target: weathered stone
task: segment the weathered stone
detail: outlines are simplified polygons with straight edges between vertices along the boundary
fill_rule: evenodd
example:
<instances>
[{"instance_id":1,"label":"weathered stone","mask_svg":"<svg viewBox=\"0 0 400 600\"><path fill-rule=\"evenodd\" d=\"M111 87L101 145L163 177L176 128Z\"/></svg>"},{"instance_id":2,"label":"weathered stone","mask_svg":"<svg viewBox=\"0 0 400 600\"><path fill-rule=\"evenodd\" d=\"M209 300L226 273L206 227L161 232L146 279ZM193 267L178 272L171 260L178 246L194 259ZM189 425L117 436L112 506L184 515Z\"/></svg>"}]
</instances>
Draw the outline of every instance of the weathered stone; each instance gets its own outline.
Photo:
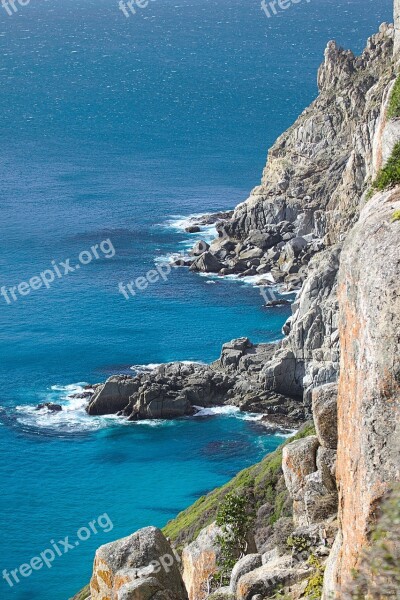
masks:
<instances>
[{"instance_id":1,"label":"weathered stone","mask_svg":"<svg viewBox=\"0 0 400 600\"><path fill-rule=\"evenodd\" d=\"M247 573L254 570L262 565L262 558L261 554L252 554L245 556L238 561L234 567L231 574L230 583L229 589L232 594L236 594L237 585L240 578Z\"/></svg>"},{"instance_id":2,"label":"weathered stone","mask_svg":"<svg viewBox=\"0 0 400 600\"><path fill-rule=\"evenodd\" d=\"M312 406L314 421L319 442L324 447L333 449L337 449L337 401L338 387L336 383L321 386L313 390L312 395Z\"/></svg>"},{"instance_id":3,"label":"weathered stone","mask_svg":"<svg viewBox=\"0 0 400 600\"><path fill-rule=\"evenodd\" d=\"M307 511L307 505L305 500L307 476L316 472L316 455L319 444L318 440L316 436L310 436L308 437L288 444L283 450L282 465L286 486L293 501L294 521L296 525L309 524L310 520Z\"/></svg>"},{"instance_id":4,"label":"weathered stone","mask_svg":"<svg viewBox=\"0 0 400 600\"><path fill-rule=\"evenodd\" d=\"M208 251L200 255L192 264L189 270L195 271L211 273L217 273L223 268L223 264L210 252Z\"/></svg>"},{"instance_id":5,"label":"weathered stone","mask_svg":"<svg viewBox=\"0 0 400 600\"><path fill-rule=\"evenodd\" d=\"M196 242L191 251L190 254L194 256L200 256L205 252L209 250L210 246L208 243L203 240L199 240L201 241Z\"/></svg>"},{"instance_id":6,"label":"weathered stone","mask_svg":"<svg viewBox=\"0 0 400 600\"><path fill-rule=\"evenodd\" d=\"M171 547L160 530L154 527L147 527L130 536L100 547L96 553L90 586L91 600L104 600L104 598L118 598L118 600L148 600L156 593L165 591L162 596L166 600L168 596L172 600L187 600L187 595L179 569L179 565Z\"/></svg>"},{"instance_id":7,"label":"weathered stone","mask_svg":"<svg viewBox=\"0 0 400 600\"><path fill-rule=\"evenodd\" d=\"M87 408L87 412L92 416L114 414L122 410L127 406L130 396L138 389L138 383L135 378L127 376L112 376L98 389L92 397Z\"/></svg>"},{"instance_id":8,"label":"weathered stone","mask_svg":"<svg viewBox=\"0 0 400 600\"><path fill-rule=\"evenodd\" d=\"M281 585L291 585L309 576L311 568L306 568L300 569L293 567L293 561L292 556L287 555L275 559L262 566L257 569L242 576L239 581L237 586L236 597L237 600L251 600L255 595L259 594L264 598L271 597L273 592Z\"/></svg>"},{"instance_id":9,"label":"weathered stone","mask_svg":"<svg viewBox=\"0 0 400 600\"><path fill-rule=\"evenodd\" d=\"M367 541L378 503L393 482L400 480L400 293L399 289L400 273L399 249L400 243L400 225L391 221L394 210L400 210L400 193L398 189L376 194L364 207L359 221L348 236L343 250L339 282L341 361L338 401L338 440L337 474L340 492L340 516L343 540L337 563L336 585L345 585Z\"/></svg>"},{"instance_id":10,"label":"weathered stone","mask_svg":"<svg viewBox=\"0 0 400 600\"><path fill-rule=\"evenodd\" d=\"M223 534L221 529L214 523L201 531L196 540L184 548L182 554L183 578L188 594L190 600L203 600L209 595L210 579L217 569L217 559L220 553L220 547L218 541L218 536Z\"/></svg>"}]
</instances>

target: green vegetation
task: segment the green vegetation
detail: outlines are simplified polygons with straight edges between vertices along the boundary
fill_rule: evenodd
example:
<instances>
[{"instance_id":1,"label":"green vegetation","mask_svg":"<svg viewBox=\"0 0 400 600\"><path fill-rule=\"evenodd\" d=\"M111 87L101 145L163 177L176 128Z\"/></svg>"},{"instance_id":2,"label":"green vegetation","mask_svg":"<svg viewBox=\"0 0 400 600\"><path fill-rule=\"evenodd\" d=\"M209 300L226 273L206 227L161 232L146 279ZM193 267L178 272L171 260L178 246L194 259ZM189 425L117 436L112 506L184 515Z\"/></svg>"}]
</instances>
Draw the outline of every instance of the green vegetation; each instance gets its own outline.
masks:
<instances>
[{"instance_id":1,"label":"green vegetation","mask_svg":"<svg viewBox=\"0 0 400 600\"><path fill-rule=\"evenodd\" d=\"M282 467L282 449L288 442L315 434L314 425L308 423L299 431L297 435L289 439L274 452L268 455L259 463L242 471L224 486L213 491L202 497L190 507L182 512L173 520L168 523L164 529L164 534L172 540L176 545L181 546L195 539L202 528L208 525L216 519L219 507L228 493L246 497L248 505L249 512L255 512L259 507L268 502L273 506L274 510L269 522L271 525L284 516L291 516L291 504L288 500L288 494L283 482Z\"/></svg>"},{"instance_id":2,"label":"green vegetation","mask_svg":"<svg viewBox=\"0 0 400 600\"><path fill-rule=\"evenodd\" d=\"M400 586L400 487L396 487L388 496L381 509L381 516L371 538L371 545L365 553L358 570L354 575L354 582L350 587L348 596L356 600L366 600L397 599Z\"/></svg>"},{"instance_id":3,"label":"green vegetation","mask_svg":"<svg viewBox=\"0 0 400 600\"><path fill-rule=\"evenodd\" d=\"M221 549L217 565L218 569L213 579L218 582L219 586L228 585L231 572L238 559L245 555L247 548L247 538L254 521L254 514L248 512L248 499L244 496L239 496L229 492L225 497L217 513L216 524L222 529L222 535L217 535L217 541Z\"/></svg>"},{"instance_id":4,"label":"green vegetation","mask_svg":"<svg viewBox=\"0 0 400 600\"><path fill-rule=\"evenodd\" d=\"M387 114L389 119L396 118L400 117L400 75L396 80L391 95L388 108L388 112Z\"/></svg>"},{"instance_id":5,"label":"green vegetation","mask_svg":"<svg viewBox=\"0 0 400 600\"><path fill-rule=\"evenodd\" d=\"M285 593L283 585L279 585L275 590L271 600L292 600L293 596Z\"/></svg>"},{"instance_id":6,"label":"green vegetation","mask_svg":"<svg viewBox=\"0 0 400 600\"><path fill-rule=\"evenodd\" d=\"M287 547L290 548L293 552L298 553L308 552L310 548L311 542L307 537L300 535L290 536L287 540Z\"/></svg>"},{"instance_id":7,"label":"green vegetation","mask_svg":"<svg viewBox=\"0 0 400 600\"><path fill-rule=\"evenodd\" d=\"M315 571L312 576L308 579L307 586L305 590L306 598L309 600L320 600L323 590L323 583L325 567L321 564L317 557L312 553L308 560L309 565L313 567Z\"/></svg>"},{"instance_id":8,"label":"green vegetation","mask_svg":"<svg viewBox=\"0 0 400 600\"><path fill-rule=\"evenodd\" d=\"M386 165L379 172L376 178L372 184L372 193L375 191L382 191L388 188L394 187L396 185L400 184L400 141L394 147L391 155Z\"/></svg>"},{"instance_id":9,"label":"green vegetation","mask_svg":"<svg viewBox=\"0 0 400 600\"><path fill-rule=\"evenodd\" d=\"M391 220L392 222L399 221L400 221L400 210L396 210L393 214Z\"/></svg>"},{"instance_id":10,"label":"green vegetation","mask_svg":"<svg viewBox=\"0 0 400 600\"><path fill-rule=\"evenodd\" d=\"M71 600L88 600L88 599L90 596L90 588L88 584L84 589L81 590L78 594L74 596Z\"/></svg>"}]
</instances>

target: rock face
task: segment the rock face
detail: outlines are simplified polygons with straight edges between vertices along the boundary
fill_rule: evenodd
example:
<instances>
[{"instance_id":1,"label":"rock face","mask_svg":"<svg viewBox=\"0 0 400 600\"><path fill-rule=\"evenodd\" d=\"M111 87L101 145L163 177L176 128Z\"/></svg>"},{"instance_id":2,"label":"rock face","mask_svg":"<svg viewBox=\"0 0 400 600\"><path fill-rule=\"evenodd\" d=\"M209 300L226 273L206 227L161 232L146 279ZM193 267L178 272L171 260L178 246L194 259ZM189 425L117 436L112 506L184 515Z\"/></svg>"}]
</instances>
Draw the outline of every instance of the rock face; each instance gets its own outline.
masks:
<instances>
[{"instance_id":1,"label":"rock face","mask_svg":"<svg viewBox=\"0 0 400 600\"><path fill-rule=\"evenodd\" d=\"M196 540L184 548L182 555L183 575L183 579L188 592L189 600L202 600L209 595L211 588L211 578L217 569L217 562L220 550L217 537L222 534L221 529L214 524L212 524L201 531Z\"/></svg>"},{"instance_id":2,"label":"rock face","mask_svg":"<svg viewBox=\"0 0 400 600\"><path fill-rule=\"evenodd\" d=\"M221 529L214 523L201 531L195 541L185 547L182 554L183 580L186 586L188 592L189 600L204 600L210 593L212 585L212 577L218 568L218 562L221 555L221 549L217 538L223 534ZM255 551L255 544L253 536L249 535L247 550L250 553ZM250 555L254 558L255 555Z\"/></svg>"},{"instance_id":3,"label":"rock face","mask_svg":"<svg viewBox=\"0 0 400 600\"><path fill-rule=\"evenodd\" d=\"M179 564L169 544L160 530L154 527L147 527L128 537L100 547L96 553L90 586L91 600L149 600L153 598L160 600L187 600L187 595L179 569Z\"/></svg>"},{"instance_id":4,"label":"rock face","mask_svg":"<svg viewBox=\"0 0 400 600\"><path fill-rule=\"evenodd\" d=\"M359 221L348 237L343 250L339 282L341 359L342 364L338 401L338 433L339 437L337 471L340 494L340 513L342 543L336 570L336 592L343 585L356 565L362 548L366 543L370 527L376 516L376 509L385 491L400 478L400 287L400 222L390 222L393 212L400 209L400 192L396 190L375 195L364 207Z\"/></svg>"},{"instance_id":5,"label":"rock face","mask_svg":"<svg viewBox=\"0 0 400 600\"><path fill-rule=\"evenodd\" d=\"M338 388L337 384L328 384L313 390L312 399L312 410L318 439L321 446L330 449L336 450L338 441L337 426L337 404Z\"/></svg>"}]
</instances>

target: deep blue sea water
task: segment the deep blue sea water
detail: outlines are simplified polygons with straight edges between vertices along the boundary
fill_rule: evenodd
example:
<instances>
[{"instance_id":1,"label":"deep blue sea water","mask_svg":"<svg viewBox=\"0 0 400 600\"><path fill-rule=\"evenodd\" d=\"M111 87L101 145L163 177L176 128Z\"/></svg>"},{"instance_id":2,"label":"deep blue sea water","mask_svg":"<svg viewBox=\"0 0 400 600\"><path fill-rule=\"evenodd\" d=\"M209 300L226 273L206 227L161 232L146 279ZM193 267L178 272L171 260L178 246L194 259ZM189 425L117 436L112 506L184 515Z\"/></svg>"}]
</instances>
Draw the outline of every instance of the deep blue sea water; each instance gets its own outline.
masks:
<instances>
[{"instance_id":1,"label":"deep blue sea water","mask_svg":"<svg viewBox=\"0 0 400 600\"><path fill-rule=\"evenodd\" d=\"M12 287L69 258L74 266L80 253L109 238L116 256L102 257L8 305L0 295L1 420L0 431L1 530L0 569L12 570L49 547L51 540L63 539L106 512L114 524L113 531L99 533L12 588L0 579L0 597L22 600L66 600L89 580L95 547L149 524L161 525L194 500L275 448L281 439L267 436L257 420L233 412L166 423L123 424L115 419L88 419L80 401L66 398L81 383L102 381L112 373L129 372L130 366L176 360L211 361L218 356L222 342L245 334L255 341L277 340L288 309L265 312L258 290L249 284L212 280L175 269L165 283L155 284L128 301L118 291L118 286L144 274L169 253L185 248L189 238L178 221L190 214L232 208L258 183L268 147L316 95L316 72L329 38L358 52L380 23L391 18L391 0L313 0L294 5L269 20L261 11L258 0L155 0L127 20L113 0L33 0L11 17L0 7L1 64L0 123L0 286ZM67 409L60 415L39 414L29 408L46 399L62 401Z\"/></svg>"}]
</instances>

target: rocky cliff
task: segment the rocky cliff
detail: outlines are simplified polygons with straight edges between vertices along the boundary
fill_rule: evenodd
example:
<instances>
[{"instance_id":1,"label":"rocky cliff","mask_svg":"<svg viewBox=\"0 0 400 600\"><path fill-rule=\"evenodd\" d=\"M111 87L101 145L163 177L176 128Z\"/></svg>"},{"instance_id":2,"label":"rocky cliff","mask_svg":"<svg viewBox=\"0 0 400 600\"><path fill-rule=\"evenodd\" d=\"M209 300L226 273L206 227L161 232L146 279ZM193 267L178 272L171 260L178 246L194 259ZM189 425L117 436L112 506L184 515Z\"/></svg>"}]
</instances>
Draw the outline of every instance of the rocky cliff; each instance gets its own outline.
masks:
<instances>
[{"instance_id":1,"label":"rocky cliff","mask_svg":"<svg viewBox=\"0 0 400 600\"><path fill-rule=\"evenodd\" d=\"M383 24L358 57L330 42L318 74L319 96L270 150L260 186L252 191L251 196L218 224L219 237L209 246L195 248L187 264L194 271L268 276L263 283L267 291L276 284L297 292L282 344L255 346L245 338L226 344L218 361L210 366L165 365L151 374L128 378L115 378L97 388L87 407L90 414L121 411L129 418L170 417L192 413L196 406L228 403L265 413L269 420L284 416L290 422L313 418L315 430L306 429L263 462L237 476L231 483L201 499L166 527L165 533L183 553L182 577L190 600L220 599L307 598L399 598L389 594L356 596L351 591L352 579L369 544L385 496L400 479L400 250L400 163L394 162L393 151L400 139L400 120L392 109L400 45L400 0L395 0L395 26ZM130 570L144 560L129 539L115 562L114 546L98 551L90 591L83 593L97 599L106 561L107 587L101 598L147 600L155 596L181 599L186 594L173 560L174 576L161 578L147 573L145 583L136 582ZM221 532L214 523L228 494L244 496L253 519L249 534L252 539L229 574L218 572L224 547ZM169 542L153 531L152 536L165 550ZM154 560L156 541L146 553ZM387 183L377 187L376 178ZM118 589L126 585L123 597Z\"/></svg>"}]
</instances>

